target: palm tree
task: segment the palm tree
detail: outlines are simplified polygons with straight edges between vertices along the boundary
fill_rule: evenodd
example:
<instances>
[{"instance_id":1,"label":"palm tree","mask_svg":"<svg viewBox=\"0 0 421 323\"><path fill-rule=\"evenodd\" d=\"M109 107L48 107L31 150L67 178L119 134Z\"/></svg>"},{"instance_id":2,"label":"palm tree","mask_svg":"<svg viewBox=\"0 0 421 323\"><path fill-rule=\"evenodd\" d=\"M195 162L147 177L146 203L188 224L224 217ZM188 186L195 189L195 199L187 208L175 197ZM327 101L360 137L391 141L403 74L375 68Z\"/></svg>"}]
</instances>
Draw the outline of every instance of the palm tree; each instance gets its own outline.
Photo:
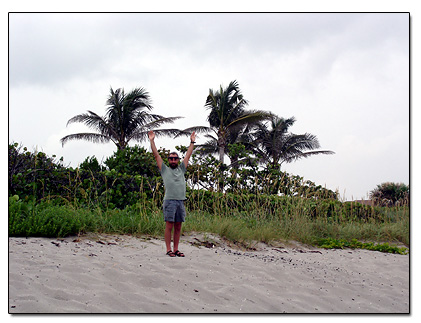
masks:
<instances>
[{"instance_id":1,"label":"palm tree","mask_svg":"<svg viewBox=\"0 0 421 323\"><path fill-rule=\"evenodd\" d=\"M85 140L97 143L106 143L111 141L116 145L118 150L125 149L129 142L133 140L141 142L147 138L147 134L149 130L153 130L158 135L176 135L180 133L180 130L174 129L155 129L166 123L171 123L181 117L164 117L160 115L148 113L153 109L150 97L147 91L143 88L137 88L125 95L124 89L117 89L115 92L111 87L107 103L106 115L102 117L93 112L88 110L88 113L77 115L70 119L67 124L76 123L83 123L96 132L71 134L64 137L61 140L62 145L71 140Z\"/></svg>"},{"instance_id":2,"label":"palm tree","mask_svg":"<svg viewBox=\"0 0 421 323\"><path fill-rule=\"evenodd\" d=\"M238 83L234 80L224 89L221 85L218 91L210 90L204 107L211 111L208 117L209 127L192 127L183 131L187 133L193 131L205 133L208 140L204 145L198 145L201 149L202 153L214 153L219 156L219 160L222 164L224 160L224 156L228 151L228 144L235 142L240 134L247 126L266 119L271 115L267 112L255 110L251 111L247 111L244 109L248 104L240 91Z\"/></svg>"},{"instance_id":3,"label":"palm tree","mask_svg":"<svg viewBox=\"0 0 421 323\"><path fill-rule=\"evenodd\" d=\"M321 154L334 154L334 151L322 150L313 150L320 147L319 141L315 135L308 133L297 135L287 131L296 121L294 117L285 119L272 114L269 127L267 123L260 123L255 126L256 130L252 135L255 139L250 143L254 153L261 163L265 163L279 169L283 163L289 163L299 159Z\"/></svg>"}]
</instances>

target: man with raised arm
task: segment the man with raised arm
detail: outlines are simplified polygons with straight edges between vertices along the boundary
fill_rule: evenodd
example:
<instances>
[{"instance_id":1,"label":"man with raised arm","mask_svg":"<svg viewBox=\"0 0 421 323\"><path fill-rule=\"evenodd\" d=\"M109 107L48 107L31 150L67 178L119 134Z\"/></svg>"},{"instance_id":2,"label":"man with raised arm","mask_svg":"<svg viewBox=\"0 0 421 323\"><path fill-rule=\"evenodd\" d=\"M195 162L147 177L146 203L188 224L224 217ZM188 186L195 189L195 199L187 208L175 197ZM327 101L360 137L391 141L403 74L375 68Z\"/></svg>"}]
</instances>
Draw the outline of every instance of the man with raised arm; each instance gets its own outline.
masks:
<instances>
[{"instance_id":1,"label":"man with raised arm","mask_svg":"<svg viewBox=\"0 0 421 323\"><path fill-rule=\"evenodd\" d=\"M171 152L168 157L169 167L166 166L158 152L154 141L155 137L155 133L151 130L148 134L151 145L151 148L164 182L165 192L163 206L164 217L166 224L164 237L168 256L173 257L184 257L184 254L178 249L181 232L182 222L184 222L186 213L185 211L184 202L186 199L186 183L184 175L188 165L189 158L191 157L194 147L196 136L195 131L191 134L190 139L191 141L184 159L180 162L180 158L176 152ZM174 246L174 252L171 248L171 237L173 228L174 230L173 242Z\"/></svg>"}]
</instances>

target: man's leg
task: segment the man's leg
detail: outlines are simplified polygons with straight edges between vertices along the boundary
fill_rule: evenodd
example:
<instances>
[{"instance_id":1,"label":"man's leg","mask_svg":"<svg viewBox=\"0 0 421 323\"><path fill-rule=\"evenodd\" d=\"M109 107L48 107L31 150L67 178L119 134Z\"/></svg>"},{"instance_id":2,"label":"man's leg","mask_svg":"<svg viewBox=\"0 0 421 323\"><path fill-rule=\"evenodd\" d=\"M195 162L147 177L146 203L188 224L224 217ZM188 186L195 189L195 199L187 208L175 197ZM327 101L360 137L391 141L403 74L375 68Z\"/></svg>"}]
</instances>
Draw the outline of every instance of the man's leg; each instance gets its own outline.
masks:
<instances>
[{"instance_id":1,"label":"man's leg","mask_svg":"<svg viewBox=\"0 0 421 323\"><path fill-rule=\"evenodd\" d=\"M174 226L174 222L170 222L166 221L166 226L164 235L167 252L170 251L171 251L171 236L172 230Z\"/></svg>"},{"instance_id":2,"label":"man's leg","mask_svg":"<svg viewBox=\"0 0 421 323\"><path fill-rule=\"evenodd\" d=\"M174 252L178 250L179 242L181 234L181 232L182 222L175 222L174 225Z\"/></svg>"}]
</instances>

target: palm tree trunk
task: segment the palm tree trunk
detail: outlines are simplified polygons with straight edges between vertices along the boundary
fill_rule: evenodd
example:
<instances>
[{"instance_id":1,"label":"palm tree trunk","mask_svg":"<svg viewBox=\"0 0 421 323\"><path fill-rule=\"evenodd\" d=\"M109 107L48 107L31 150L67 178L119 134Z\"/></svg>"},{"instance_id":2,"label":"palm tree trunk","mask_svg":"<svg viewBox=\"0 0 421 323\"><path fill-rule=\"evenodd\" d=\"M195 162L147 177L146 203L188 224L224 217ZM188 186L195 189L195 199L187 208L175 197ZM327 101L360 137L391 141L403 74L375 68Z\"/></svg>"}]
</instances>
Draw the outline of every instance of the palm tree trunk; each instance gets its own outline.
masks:
<instances>
[{"instance_id":1,"label":"palm tree trunk","mask_svg":"<svg viewBox=\"0 0 421 323\"><path fill-rule=\"evenodd\" d=\"M225 152L224 153L224 149L225 151L224 146L219 146L219 160L221 164L224 163L224 154Z\"/></svg>"},{"instance_id":2,"label":"palm tree trunk","mask_svg":"<svg viewBox=\"0 0 421 323\"><path fill-rule=\"evenodd\" d=\"M223 145L219 144L219 159L220 163L219 167L218 186L217 188L218 192L223 192L224 185L225 179L222 175L223 174L223 170L224 156L225 150Z\"/></svg>"}]
</instances>

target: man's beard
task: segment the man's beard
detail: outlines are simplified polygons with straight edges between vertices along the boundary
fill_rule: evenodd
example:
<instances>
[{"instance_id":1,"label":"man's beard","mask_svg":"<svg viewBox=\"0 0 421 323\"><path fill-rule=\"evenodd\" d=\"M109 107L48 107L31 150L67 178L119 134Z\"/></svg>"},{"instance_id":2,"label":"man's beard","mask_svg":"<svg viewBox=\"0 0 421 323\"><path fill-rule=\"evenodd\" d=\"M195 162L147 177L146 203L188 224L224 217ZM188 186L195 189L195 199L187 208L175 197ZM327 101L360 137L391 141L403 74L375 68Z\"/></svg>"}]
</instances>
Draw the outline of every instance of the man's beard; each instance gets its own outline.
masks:
<instances>
[{"instance_id":1,"label":"man's beard","mask_svg":"<svg viewBox=\"0 0 421 323\"><path fill-rule=\"evenodd\" d=\"M178 164L173 164L171 163L169 164L170 168L175 169L178 167Z\"/></svg>"}]
</instances>

